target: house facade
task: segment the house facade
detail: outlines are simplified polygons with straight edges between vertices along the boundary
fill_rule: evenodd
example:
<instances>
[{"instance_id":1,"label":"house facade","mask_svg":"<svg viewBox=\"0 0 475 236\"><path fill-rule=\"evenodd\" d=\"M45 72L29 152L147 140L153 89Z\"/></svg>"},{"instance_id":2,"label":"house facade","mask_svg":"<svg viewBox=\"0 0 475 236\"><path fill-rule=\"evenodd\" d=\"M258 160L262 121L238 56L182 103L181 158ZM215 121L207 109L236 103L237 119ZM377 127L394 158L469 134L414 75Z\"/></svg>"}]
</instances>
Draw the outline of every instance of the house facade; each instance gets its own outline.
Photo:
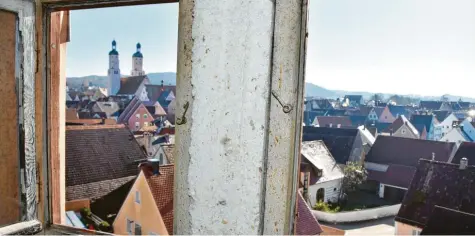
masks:
<instances>
[{"instance_id":1,"label":"house facade","mask_svg":"<svg viewBox=\"0 0 475 236\"><path fill-rule=\"evenodd\" d=\"M457 123L458 123L459 120L458 119L453 113L451 113L443 120L438 122L440 123L435 126L437 129L437 130L434 134L434 139L437 140L441 140L443 136L444 136L453 128L454 122Z\"/></svg>"},{"instance_id":2,"label":"house facade","mask_svg":"<svg viewBox=\"0 0 475 236\"><path fill-rule=\"evenodd\" d=\"M393 115L390 111L388 107L386 105L382 111L379 117L378 121L381 123L390 123L394 122L396 118Z\"/></svg>"},{"instance_id":3,"label":"house facade","mask_svg":"<svg viewBox=\"0 0 475 236\"><path fill-rule=\"evenodd\" d=\"M373 123L378 122L379 118L379 117L374 108L372 109L371 109L369 113L367 118L370 123Z\"/></svg>"},{"instance_id":4,"label":"house facade","mask_svg":"<svg viewBox=\"0 0 475 236\"><path fill-rule=\"evenodd\" d=\"M118 118L117 123L127 124L130 130L134 131L138 131L143 127L152 125L154 119L152 115L144 105L138 98L134 97L127 106Z\"/></svg>"},{"instance_id":5,"label":"house facade","mask_svg":"<svg viewBox=\"0 0 475 236\"><path fill-rule=\"evenodd\" d=\"M310 203L312 206L321 201L324 202L338 202L341 185L344 175L342 170L336 162L329 151L326 147L323 141L309 141L302 143L302 163L311 167L307 167L307 169L310 173L309 186L308 191ZM307 173L301 173L304 175Z\"/></svg>"},{"instance_id":6,"label":"house facade","mask_svg":"<svg viewBox=\"0 0 475 236\"><path fill-rule=\"evenodd\" d=\"M457 146L464 142L472 142L473 140L465 133L464 128L465 127L454 127L444 135L440 140L440 141L447 142L451 142L456 143Z\"/></svg>"},{"instance_id":7,"label":"house facade","mask_svg":"<svg viewBox=\"0 0 475 236\"><path fill-rule=\"evenodd\" d=\"M119 235L169 235L163 219L158 208L144 173L141 171L126 198L113 224L114 234Z\"/></svg>"}]
</instances>

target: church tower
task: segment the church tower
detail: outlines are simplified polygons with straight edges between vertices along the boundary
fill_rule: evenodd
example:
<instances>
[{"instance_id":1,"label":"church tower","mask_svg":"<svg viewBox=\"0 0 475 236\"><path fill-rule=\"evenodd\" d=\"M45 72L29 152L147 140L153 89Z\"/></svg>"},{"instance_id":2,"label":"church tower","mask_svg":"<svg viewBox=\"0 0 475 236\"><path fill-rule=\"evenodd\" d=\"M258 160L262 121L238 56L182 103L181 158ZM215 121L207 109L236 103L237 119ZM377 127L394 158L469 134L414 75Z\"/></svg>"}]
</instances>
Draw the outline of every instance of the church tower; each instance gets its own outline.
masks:
<instances>
[{"instance_id":1,"label":"church tower","mask_svg":"<svg viewBox=\"0 0 475 236\"><path fill-rule=\"evenodd\" d=\"M145 75L145 73L143 70L143 56L141 52L141 44L139 43L137 43L136 47L137 51L133 54L132 63L132 68L131 75L134 76L138 76Z\"/></svg>"},{"instance_id":2,"label":"church tower","mask_svg":"<svg viewBox=\"0 0 475 236\"><path fill-rule=\"evenodd\" d=\"M120 86L120 77L119 58L119 54L116 48L117 45L115 40L113 40L112 43L112 49L109 53L109 59L108 80L108 96L115 95L116 95L119 90Z\"/></svg>"}]
</instances>

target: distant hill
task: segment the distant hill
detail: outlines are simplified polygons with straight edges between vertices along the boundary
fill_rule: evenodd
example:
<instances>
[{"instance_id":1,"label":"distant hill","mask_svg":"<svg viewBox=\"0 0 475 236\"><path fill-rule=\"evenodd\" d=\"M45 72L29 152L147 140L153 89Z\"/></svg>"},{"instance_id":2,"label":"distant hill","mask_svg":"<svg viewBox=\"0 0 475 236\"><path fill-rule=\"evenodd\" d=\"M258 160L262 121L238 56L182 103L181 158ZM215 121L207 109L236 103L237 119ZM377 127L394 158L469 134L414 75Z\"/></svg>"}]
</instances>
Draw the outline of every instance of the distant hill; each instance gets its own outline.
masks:
<instances>
[{"instance_id":1,"label":"distant hill","mask_svg":"<svg viewBox=\"0 0 475 236\"><path fill-rule=\"evenodd\" d=\"M338 94L334 92L336 91L329 90L314 84L310 83L306 82L308 83L305 83L305 96L308 97L319 97L330 98L334 98L338 97Z\"/></svg>"},{"instance_id":2,"label":"distant hill","mask_svg":"<svg viewBox=\"0 0 475 236\"><path fill-rule=\"evenodd\" d=\"M371 97L375 93L367 92L361 92L338 90L330 90L314 84L306 82L305 85L305 97L316 97L333 98L342 97L348 94L357 95L361 95L367 99ZM90 84L102 87L106 87L107 83L107 76L89 75L91 76L75 77L68 77L67 80L68 85L73 88L82 86L84 80L88 80ZM162 80L163 80L164 85L176 85L176 72L159 72L157 73L152 73L146 74L150 80L151 84L160 85ZM454 95L446 94L444 95L451 101L457 101L461 99L468 102L475 102L475 98L458 96ZM416 98L423 100L440 100L442 96L429 96L411 95L407 95L399 94L401 95ZM387 98L395 94L383 94L382 95ZM122 75L125 77L126 75Z\"/></svg>"},{"instance_id":3,"label":"distant hill","mask_svg":"<svg viewBox=\"0 0 475 236\"><path fill-rule=\"evenodd\" d=\"M305 96L310 97L322 97L331 98L342 97L349 94L354 95L362 95L366 99L368 99L376 93L368 92L351 91L337 90L329 90L314 84L310 83L306 83ZM466 102L471 102L475 103L475 98L446 94L439 96L425 96L409 94L399 94L397 95L405 96L422 100L440 100L442 96L447 97L449 101L457 101L460 99ZM388 98L394 94L382 93L383 97Z\"/></svg>"},{"instance_id":4,"label":"distant hill","mask_svg":"<svg viewBox=\"0 0 475 236\"><path fill-rule=\"evenodd\" d=\"M75 77L68 77L67 80L68 86L73 88L76 87L81 87L86 79L90 84L95 86L106 87L108 78L109 77L105 76L89 75L91 76ZM162 80L163 80L164 85L175 85L176 83L176 73L174 72L161 72L159 73L151 73L147 74L147 75L150 80L151 84L155 84L160 85ZM123 77L127 77L129 75L122 75Z\"/></svg>"}]
</instances>

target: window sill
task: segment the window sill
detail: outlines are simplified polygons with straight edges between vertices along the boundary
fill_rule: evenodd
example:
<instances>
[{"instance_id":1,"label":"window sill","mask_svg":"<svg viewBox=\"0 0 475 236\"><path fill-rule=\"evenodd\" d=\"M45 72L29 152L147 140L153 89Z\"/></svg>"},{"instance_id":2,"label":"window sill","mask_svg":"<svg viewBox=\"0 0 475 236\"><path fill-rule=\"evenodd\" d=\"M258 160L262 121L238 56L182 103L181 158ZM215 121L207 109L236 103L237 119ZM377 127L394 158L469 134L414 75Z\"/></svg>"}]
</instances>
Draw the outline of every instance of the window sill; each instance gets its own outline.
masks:
<instances>
[{"instance_id":1,"label":"window sill","mask_svg":"<svg viewBox=\"0 0 475 236\"><path fill-rule=\"evenodd\" d=\"M24 235L35 234L41 231L42 229L41 223L37 220L33 220L31 221L21 222L3 227L0 228L0 235Z\"/></svg>"}]
</instances>

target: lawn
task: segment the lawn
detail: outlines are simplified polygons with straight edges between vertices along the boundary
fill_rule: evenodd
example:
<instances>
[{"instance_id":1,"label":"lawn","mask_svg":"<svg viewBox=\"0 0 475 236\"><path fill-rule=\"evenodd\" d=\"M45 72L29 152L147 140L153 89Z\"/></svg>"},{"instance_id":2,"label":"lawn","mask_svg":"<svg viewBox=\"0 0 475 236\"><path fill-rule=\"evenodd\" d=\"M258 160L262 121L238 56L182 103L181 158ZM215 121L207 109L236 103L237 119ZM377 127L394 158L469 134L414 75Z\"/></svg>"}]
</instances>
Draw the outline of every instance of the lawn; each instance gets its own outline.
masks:
<instances>
[{"instance_id":1,"label":"lawn","mask_svg":"<svg viewBox=\"0 0 475 236\"><path fill-rule=\"evenodd\" d=\"M371 193L364 191L359 190L348 194L347 200L340 205L336 204L321 203L317 203L314 207L315 211L316 210L334 213L338 212L353 211L390 205L395 204L384 199L379 198L375 193Z\"/></svg>"}]
</instances>

